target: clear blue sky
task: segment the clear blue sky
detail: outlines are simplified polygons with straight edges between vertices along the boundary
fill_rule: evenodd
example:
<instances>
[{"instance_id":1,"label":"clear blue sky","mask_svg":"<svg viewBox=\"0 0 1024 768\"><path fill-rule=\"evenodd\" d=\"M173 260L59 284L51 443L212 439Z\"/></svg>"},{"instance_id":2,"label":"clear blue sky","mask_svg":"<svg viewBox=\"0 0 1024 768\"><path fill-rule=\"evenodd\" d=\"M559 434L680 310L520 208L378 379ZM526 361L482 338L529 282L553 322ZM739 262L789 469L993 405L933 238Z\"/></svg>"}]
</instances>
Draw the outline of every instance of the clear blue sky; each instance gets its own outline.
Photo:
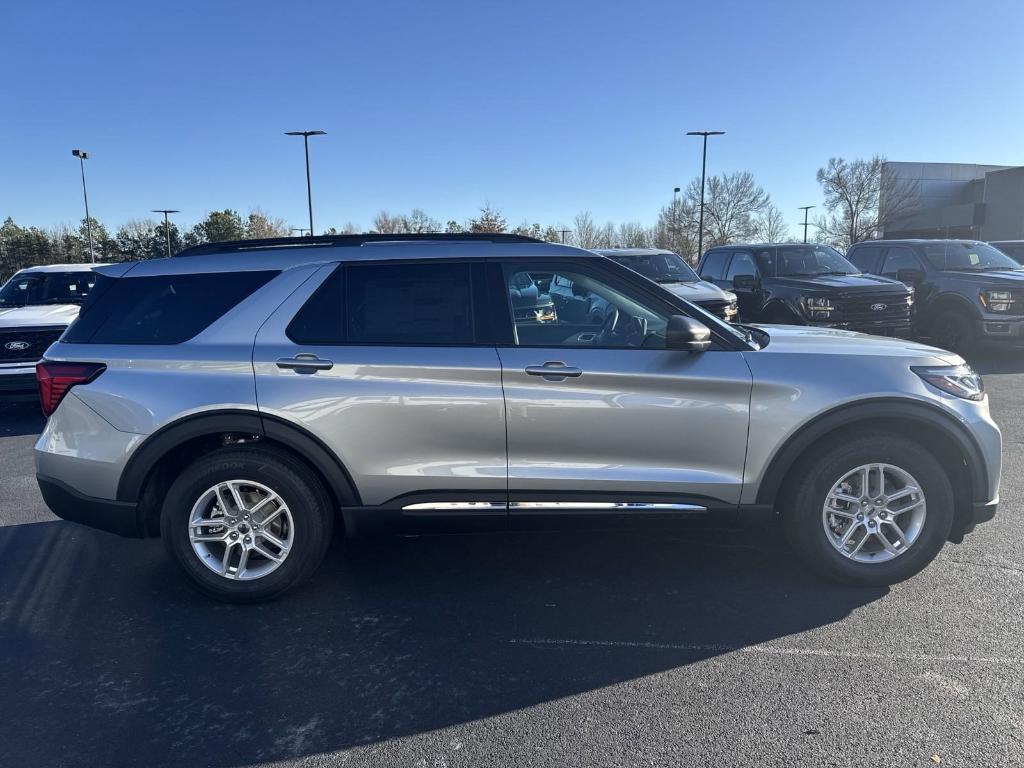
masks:
<instances>
[{"instance_id":1,"label":"clear blue sky","mask_svg":"<svg viewBox=\"0 0 1024 768\"><path fill-rule=\"evenodd\" d=\"M576 212L588 208L596 220L654 222L658 207L700 170L699 140L683 136L686 129L728 130L709 147L709 172L751 170L795 226L799 205L821 202L814 171L832 155L852 157L881 153L895 160L1024 164L1024 2L991 2L718 2L475 1L363 2L61 2L10 0L0 13L3 108L0 123L0 216L44 227L82 217L78 170L69 150L80 146L93 154L87 169L93 215L112 226L160 207L180 208L179 222L188 226L212 209L261 207L297 226L306 220L301 141L281 135L286 129L321 128L331 135L311 141L317 226L368 225L377 210L404 212L420 206L437 219L466 219L487 199L511 221L569 222Z\"/></svg>"}]
</instances>

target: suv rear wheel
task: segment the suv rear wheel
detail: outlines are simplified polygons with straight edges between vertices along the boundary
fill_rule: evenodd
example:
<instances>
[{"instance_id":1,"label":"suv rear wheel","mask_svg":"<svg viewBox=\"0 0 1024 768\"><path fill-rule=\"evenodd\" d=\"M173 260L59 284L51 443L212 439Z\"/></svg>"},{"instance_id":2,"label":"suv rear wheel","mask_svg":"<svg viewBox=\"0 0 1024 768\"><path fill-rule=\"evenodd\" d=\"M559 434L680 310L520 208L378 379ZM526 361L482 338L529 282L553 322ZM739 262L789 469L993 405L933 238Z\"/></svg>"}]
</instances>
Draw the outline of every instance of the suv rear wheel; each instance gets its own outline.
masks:
<instances>
[{"instance_id":1,"label":"suv rear wheel","mask_svg":"<svg viewBox=\"0 0 1024 768\"><path fill-rule=\"evenodd\" d=\"M334 516L329 497L317 476L298 460L269 448L224 448L206 455L190 466L171 484L161 514L161 533L170 554L200 590L215 598L230 602L255 602L274 598L307 579L319 565L329 544Z\"/></svg>"},{"instance_id":2,"label":"suv rear wheel","mask_svg":"<svg viewBox=\"0 0 1024 768\"><path fill-rule=\"evenodd\" d=\"M816 571L835 580L862 586L882 586L905 580L923 569L938 554L949 534L953 520L952 490L942 466L921 444L890 433L872 433L817 453L797 467L798 479L790 491L783 514L784 530L797 555Z\"/></svg>"}]
</instances>

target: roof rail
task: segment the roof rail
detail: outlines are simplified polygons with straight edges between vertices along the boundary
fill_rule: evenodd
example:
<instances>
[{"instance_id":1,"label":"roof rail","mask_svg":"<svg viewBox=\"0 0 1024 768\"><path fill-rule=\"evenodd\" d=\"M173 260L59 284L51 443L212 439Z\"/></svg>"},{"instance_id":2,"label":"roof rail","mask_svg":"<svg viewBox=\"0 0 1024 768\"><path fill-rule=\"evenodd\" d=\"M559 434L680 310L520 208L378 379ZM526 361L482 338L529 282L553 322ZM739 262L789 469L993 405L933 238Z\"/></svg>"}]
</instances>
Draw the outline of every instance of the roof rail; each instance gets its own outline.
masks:
<instances>
[{"instance_id":1,"label":"roof rail","mask_svg":"<svg viewBox=\"0 0 1024 768\"><path fill-rule=\"evenodd\" d=\"M545 241L523 235L507 233L415 233L387 234L381 233L347 234L241 240L204 243L186 248L173 255L178 257L262 249L283 249L324 246L329 247L355 247L371 243L398 242L479 242L502 243L540 243Z\"/></svg>"}]
</instances>

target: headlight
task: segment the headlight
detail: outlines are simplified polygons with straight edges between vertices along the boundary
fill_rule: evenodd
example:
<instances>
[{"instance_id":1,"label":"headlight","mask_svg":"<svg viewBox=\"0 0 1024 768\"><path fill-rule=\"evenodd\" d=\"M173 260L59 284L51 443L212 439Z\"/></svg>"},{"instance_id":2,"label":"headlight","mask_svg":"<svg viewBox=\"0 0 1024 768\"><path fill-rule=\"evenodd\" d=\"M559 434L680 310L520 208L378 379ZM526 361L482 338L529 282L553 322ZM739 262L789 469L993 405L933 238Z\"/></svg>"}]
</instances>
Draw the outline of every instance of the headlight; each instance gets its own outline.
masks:
<instances>
[{"instance_id":1,"label":"headlight","mask_svg":"<svg viewBox=\"0 0 1024 768\"><path fill-rule=\"evenodd\" d=\"M979 299L983 307L993 312L1008 312L1012 309L1013 297L1011 292L1006 290L984 290L979 293Z\"/></svg>"},{"instance_id":2,"label":"headlight","mask_svg":"<svg viewBox=\"0 0 1024 768\"><path fill-rule=\"evenodd\" d=\"M967 365L959 366L921 367L912 367L913 371L926 382L947 393L957 397L974 401L981 401L984 397L984 388L982 378Z\"/></svg>"},{"instance_id":3,"label":"headlight","mask_svg":"<svg viewBox=\"0 0 1024 768\"><path fill-rule=\"evenodd\" d=\"M809 309L829 311L833 310L834 308L829 298L825 297L804 296L802 299L805 307Z\"/></svg>"}]
</instances>

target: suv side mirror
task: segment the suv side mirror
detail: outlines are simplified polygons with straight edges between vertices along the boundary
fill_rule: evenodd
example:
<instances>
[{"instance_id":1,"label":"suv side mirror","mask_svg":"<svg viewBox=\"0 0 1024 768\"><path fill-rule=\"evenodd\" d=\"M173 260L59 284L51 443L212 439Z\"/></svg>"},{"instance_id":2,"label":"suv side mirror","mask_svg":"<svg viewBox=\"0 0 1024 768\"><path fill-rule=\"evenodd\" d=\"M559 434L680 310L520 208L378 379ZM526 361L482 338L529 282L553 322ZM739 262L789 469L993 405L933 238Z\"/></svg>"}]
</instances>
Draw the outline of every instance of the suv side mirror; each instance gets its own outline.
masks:
<instances>
[{"instance_id":1,"label":"suv side mirror","mask_svg":"<svg viewBox=\"0 0 1024 768\"><path fill-rule=\"evenodd\" d=\"M908 285L915 285L924 281L924 272L919 268L905 268L897 270L897 279L902 282Z\"/></svg>"},{"instance_id":2,"label":"suv side mirror","mask_svg":"<svg viewBox=\"0 0 1024 768\"><path fill-rule=\"evenodd\" d=\"M706 325L690 317L682 315L674 315L669 318L666 330L666 348L682 350L693 352L703 352L711 346L711 331Z\"/></svg>"},{"instance_id":3,"label":"suv side mirror","mask_svg":"<svg viewBox=\"0 0 1024 768\"><path fill-rule=\"evenodd\" d=\"M742 290L752 290L756 287L757 281L756 276L747 274L741 274L735 276L733 280L733 287Z\"/></svg>"}]
</instances>

